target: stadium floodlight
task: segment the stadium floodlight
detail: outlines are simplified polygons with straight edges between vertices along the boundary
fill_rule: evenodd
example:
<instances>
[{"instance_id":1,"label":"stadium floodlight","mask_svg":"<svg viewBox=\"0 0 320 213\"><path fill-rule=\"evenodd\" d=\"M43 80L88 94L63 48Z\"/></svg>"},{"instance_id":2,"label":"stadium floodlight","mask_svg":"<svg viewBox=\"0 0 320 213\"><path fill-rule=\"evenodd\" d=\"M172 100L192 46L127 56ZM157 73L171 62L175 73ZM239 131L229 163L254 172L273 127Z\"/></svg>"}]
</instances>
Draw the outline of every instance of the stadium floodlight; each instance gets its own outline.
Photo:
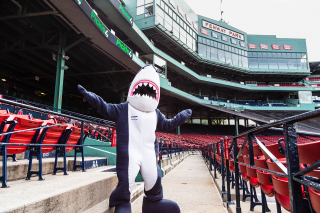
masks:
<instances>
[{"instance_id":1,"label":"stadium floodlight","mask_svg":"<svg viewBox=\"0 0 320 213\"><path fill-rule=\"evenodd\" d=\"M61 59L65 60L69 60L70 57L68 56L63 56L63 58Z\"/></svg>"}]
</instances>

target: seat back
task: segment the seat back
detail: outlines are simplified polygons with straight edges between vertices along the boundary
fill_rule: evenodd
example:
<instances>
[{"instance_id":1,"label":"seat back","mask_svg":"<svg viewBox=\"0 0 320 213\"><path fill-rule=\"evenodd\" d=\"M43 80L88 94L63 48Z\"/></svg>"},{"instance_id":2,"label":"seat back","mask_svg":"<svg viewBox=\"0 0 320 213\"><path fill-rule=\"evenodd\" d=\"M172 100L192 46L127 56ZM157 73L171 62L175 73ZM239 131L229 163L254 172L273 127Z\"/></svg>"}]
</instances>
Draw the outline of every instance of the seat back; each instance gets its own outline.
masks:
<instances>
[{"instance_id":1,"label":"seat back","mask_svg":"<svg viewBox=\"0 0 320 213\"><path fill-rule=\"evenodd\" d=\"M75 127L71 127L72 132L71 133L68 140L67 140L66 144L71 145L77 145L78 142L81 136L81 128ZM74 148L74 146L67 146L66 148L66 152L69 152L73 150Z\"/></svg>"},{"instance_id":2,"label":"seat back","mask_svg":"<svg viewBox=\"0 0 320 213\"><path fill-rule=\"evenodd\" d=\"M280 148L280 145L276 143L275 144L267 145L266 148L277 158L284 158L285 156L285 155L280 153L278 149ZM262 150L261 150L263 154L266 157L264 158L269 158L269 156Z\"/></svg>"},{"instance_id":3,"label":"seat back","mask_svg":"<svg viewBox=\"0 0 320 213\"><path fill-rule=\"evenodd\" d=\"M320 194L319 192L315 190L310 187L308 187L309 194L311 203L313 208L315 211L316 212L320 212Z\"/></svg>"},{"instance_id":4,"label":"seat back","mask_svg":"<svg viewBox=\"0 0 320 213\"><path fill-rule=\"evenodd\" d=\"M256 169L248 167L246 167L247 174L248 176L253 178L257 178Z\"/></svg>"},{"instance_id":5,"label":"seat back","mask_svg":"<svg viewBox=\"0 0 320 213\"><path fill-rule=\"evenodd\" d=\"M261 156L259 159L257 158L254 159L254 164L257 168L258 167L262 168L267 169L266 164L266 158L265 160L264 156Z\"/></svg>"},{"instance_id":6,"label":"seat back","mask_svg":"<svg viewBox=\"0 0 320 213\"><path fill-rule=\"evenodd\" d=\"M14 131L18 131L25 130L33 128L37 128L41 126L42 125L44 121L40 120L34 120L27 115L19 115L14 118L17 122L17 124L14 129ZM31 142L33 138L38 136L40 130L30 130L32 131L27 131L19 133L13 134L11 136L8 142L9 143L18 143L27 144L31 143ZM7 149L8 154L17 154L25 152L27 148L27 146L23 146L11 145L13 146L8 146ZM36 136L34 135L37 134Z\"/></svg>"},{"instance_id":7,"label":"seat back","mask_svg":"<svg viewBox=\"0 0 320 213\"><path fill-rule=\"evenodd\" d=\"M258 181L262 184L272 186L273 184L269 181L272 181L271 176L271 174L267 172L259 170L257 170L257 175Z\"/></svg>"},{"instance_id":8,"label":"seat back","mask_svg":"<svg viewBox=\"0 0 320 213\"><path fill-rule=\"evenodd\" d=\"M62 140L65 133L65 131L68 126L69 125L63 125L52 127L49 126L56 125L56 124L54 121L50 120L48 120L46 124L49 127L44 138L42 142L42 144L58 144L59 140ZM42 146L41 151L42 149L42 153L46 153L51 152L54 150L54 146Z\"/></svg>"},{"instance_id":9,"label":"seat back","mask_svg":"<svg viewBox=\"0 0 320 213\"><path fill-rule=\"evenodd\" d=\"M272 180L274 189L277 193L281 194L281 195L289 197L289 192L288 179L285 178L272 176Z\"/></svg>"},{"instance_id":10,"label":"seat back","mask_svg":"<svg viewBox=\"0 0 320 213\"><path fill-rule=\"evenodd\" d=\"M267 160L268 169L272 171L277 171L275 172L283 173L281 169L273 162L272 163L270 159ZM286 159L284 158L280 158L282 159L278 159L286 168Z\"/></svg>"},{"instance_id":11,"label":"seat back","mask_svg":"<svg viewBox=\"0 0 320 213\"><path fill-rule=\"evenodd\" d=\"M320 141L315 141L317 142L312 142L303 144L299 144L298 147L299 159L300 163L305 164L311 164L320 159L319 151L320 149Z\"/></svg>"}]
</instances>

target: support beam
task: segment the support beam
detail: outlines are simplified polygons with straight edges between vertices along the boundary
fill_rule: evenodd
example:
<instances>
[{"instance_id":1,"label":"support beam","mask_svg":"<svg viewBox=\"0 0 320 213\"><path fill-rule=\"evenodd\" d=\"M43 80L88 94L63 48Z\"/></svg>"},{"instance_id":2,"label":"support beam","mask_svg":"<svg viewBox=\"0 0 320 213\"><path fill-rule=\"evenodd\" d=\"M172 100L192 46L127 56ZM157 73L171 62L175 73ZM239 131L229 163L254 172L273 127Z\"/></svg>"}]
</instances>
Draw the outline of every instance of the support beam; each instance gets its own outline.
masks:
<instances>
[{"instance_id":1,"label":"support beam","mask_svg":"<svg viewBox=\"0 0 320 213\"><path fill-rule=\"evenodd\" d=\"M63 59L64 54L65 56L65 52L64 50L66 43L66 34L63 32L60 33L59 46L59 50L57 54L57 60L56 79L55 87L54 104L54 108L59 109L61 109L62 103L63 88L64 76L64 70L65 62Z\"/></svg>"},{"instance_id":2,"label":"support beam","mask_svg":"<svg viewBox=\"0 0 320 213\"><path fill-rule=\"evenodd\" d=\"M79 39L71 44L65 48L65 52L66 52L73 47L82 42L86 40L88 38L85 37L83 37Z\"/></svg>"},{"instance_id":3,"label":"support beam","mask_svg":"<svg viewBox=\"0 0 320 213\"><path fill-rule=\"evenodd\" d=\"M176 129L176 134L179 135L180 135L180 127L179 125Z\"/></svg>"},{"instance_id":4,"label":"support beam","mask_svg":"<svg viewBox=\"0 0 320 213\"><path fill-rule=\"evenodd\" d=\"M29 14L19 15L12 15L10 16L0 17L0 21L5 20L14 19L21 18L25 18L37 16L52 15L58 14L60 12L56 11L44 11L44 12L28 13Z\"/></svg>"},{"instance_id":5,"label":"support beam","mask_svg":"<svg viewBox=\"0 0 320 213\"><path fill-rule=\"evenodd\" d=\"M239 125L239 121L238 116L234 116L235 124L235 135L238 135L239 133L239 127L238 129Z\"/></svg>"}]
</instances>

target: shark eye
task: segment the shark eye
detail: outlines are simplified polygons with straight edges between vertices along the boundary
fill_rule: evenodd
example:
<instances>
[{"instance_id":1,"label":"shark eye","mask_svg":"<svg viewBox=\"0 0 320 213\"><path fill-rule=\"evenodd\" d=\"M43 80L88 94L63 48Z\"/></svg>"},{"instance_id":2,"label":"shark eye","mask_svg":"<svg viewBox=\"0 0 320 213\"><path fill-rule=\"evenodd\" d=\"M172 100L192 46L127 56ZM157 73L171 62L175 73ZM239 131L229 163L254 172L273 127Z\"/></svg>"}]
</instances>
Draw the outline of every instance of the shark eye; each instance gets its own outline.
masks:
<instances>
[{"instance_id":1,"label":"shark eye","mask_svg":"<svg viewBox=\"0 0 320 213\"><path fill-rule=\"evenodd\" d=\"M149 98L153 100L156 100L157 95L157 91L155 87L151 84L147 83L139 83L133 90L133 95L131 96L138 97L144 97Z\"/></svg>"}]
</instances>

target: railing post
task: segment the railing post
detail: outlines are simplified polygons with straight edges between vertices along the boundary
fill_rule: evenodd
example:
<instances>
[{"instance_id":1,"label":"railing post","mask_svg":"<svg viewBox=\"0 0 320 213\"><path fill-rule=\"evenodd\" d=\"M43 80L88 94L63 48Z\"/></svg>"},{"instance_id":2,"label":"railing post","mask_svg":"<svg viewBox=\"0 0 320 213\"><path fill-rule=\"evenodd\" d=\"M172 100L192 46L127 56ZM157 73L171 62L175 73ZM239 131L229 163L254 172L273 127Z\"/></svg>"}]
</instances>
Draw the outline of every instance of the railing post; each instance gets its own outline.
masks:
<instances>
[{"instance_id":1,"label":"railing post","mask_svg":"<svg viewBox=\"0 0 320 213\"><path fill-rule=\"evenodd\" d=\"M217 144L214 144L214 150L213 154L214 160L213 158L214 168L214 178L217 179L216 170L216 165L217 167L216 163L217 164L216 160L216 156L215 153L217 149Z\"/></svg>"},{"instance_id":2,"label":"railing post","mask_svg":"<svg viewBox=\"0 0 320 213\"><path fill-rule=\"evenodd\" d=\"M224 141L225 147L226 166L226 170L227 186L227 201L228 205L231 205L235 203L232 201L231 200L231 196L230 181L229 158L229 152L228 141L228 137L225 137Z\"/></svg>"},{"instance_id":3,"label":"railing post","mask_svg":"<svg viewBox=\"0 0 320 213\"><path fill-rule=\"evenodd\" d=\"M293 180L294 174L300 171L299 162L298 150L297 139L296 128L294 123L290 122L291 123L286 123L283 125L283 129L285 142L285 149L286 161L288 172L289 195L290 200L291 212L294 213L299 213L308 212L309 208L306 207L303 202L301 184Z\"/></svg>"},{"instance_id":4,"label":"railing post","mask_svg":"<svg viewBox=\"0 0 320 213\"><path fill-rule=\"evenodd\" d=\"M224 142L222 138L220 139L221 155L221 167L222 183L222 200L225 201L226 201L226 196L225 196L227 193L225 189L225 174L224 170L225 172L224 157Z\"/></svg>"},{"instance_id":5,"label":"railing post","mask_svg":"<svg viewBox=\"0 0 320 213\"><path fill-rule=\"evenodd\" d=\"M209 151L210 149L209 154L209 170L211 173L212 169L212 144L211 143L207 146L209 146Z\"/></svg>"},{"instance_id":6,"label":"railing post","mask_svg":"<svg viewBox=\"0 0 320 213\"><path fill-rule=\"evenodd\" d=\"M236 158L238 154L238 150L237 139L233 139L234 159L234 163L235 177L235 186L236 204L236 213L241 213L240 200L240 196L239 181L240 183L239 177L239 173L238 160Z\"/></svg>"}]
</instances>

